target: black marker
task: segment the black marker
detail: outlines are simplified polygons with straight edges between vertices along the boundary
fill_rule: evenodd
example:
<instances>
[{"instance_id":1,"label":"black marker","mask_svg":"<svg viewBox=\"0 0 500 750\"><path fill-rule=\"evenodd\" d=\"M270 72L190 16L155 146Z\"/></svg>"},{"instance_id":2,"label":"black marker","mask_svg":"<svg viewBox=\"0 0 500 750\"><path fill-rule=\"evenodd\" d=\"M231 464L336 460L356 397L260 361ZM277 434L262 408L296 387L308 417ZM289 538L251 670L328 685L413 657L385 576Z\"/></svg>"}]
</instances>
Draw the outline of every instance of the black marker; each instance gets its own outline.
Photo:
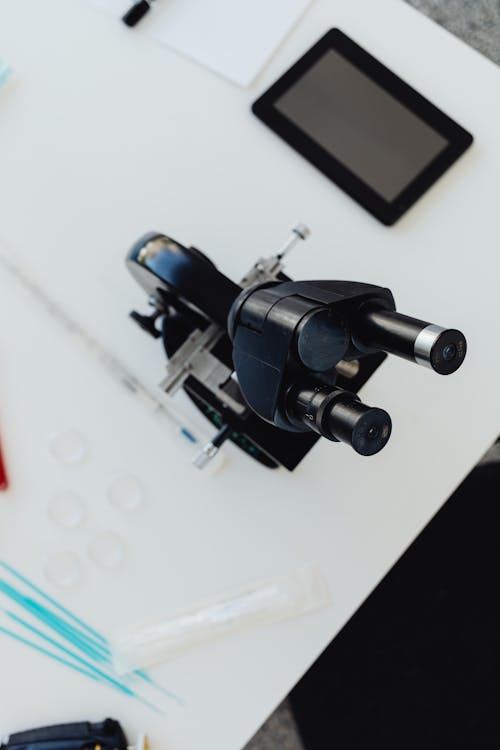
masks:
<instances>
[{"instance_id":1,"label":"black marker","mask_svg":"<svg viewBox=\"0 0 500 750\"><path fill-rule=\"evenodd\" d=\"M122 19L125 24L130 27L134 27L148 12L151 8L154 0L138 0L127 12Z\"/></svg>"}]
</instances>

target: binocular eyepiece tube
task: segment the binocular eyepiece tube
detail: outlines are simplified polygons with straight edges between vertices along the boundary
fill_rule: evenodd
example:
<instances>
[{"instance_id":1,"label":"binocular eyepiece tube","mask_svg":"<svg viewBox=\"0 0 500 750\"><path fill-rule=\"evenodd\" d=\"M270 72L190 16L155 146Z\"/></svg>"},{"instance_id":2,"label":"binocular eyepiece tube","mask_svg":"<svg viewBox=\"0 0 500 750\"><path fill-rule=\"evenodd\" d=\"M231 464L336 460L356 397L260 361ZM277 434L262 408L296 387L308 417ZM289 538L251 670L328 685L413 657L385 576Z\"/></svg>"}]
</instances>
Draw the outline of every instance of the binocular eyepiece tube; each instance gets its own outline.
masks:
<instances>
[{"instance_id":1,"label":"binocular eyepiece tube","mask_svg":"<svg viewBox=\"0 0 500 750\"><path fill-rule=\"evenodd\" d=\"M439 374L448 375L456 371L462 364L466 354L467 345L464 335L456 329L446 329L436 325L389 310L381 309L376 310L372 309L363 313L356 327L356 335L361 344L369 348L374 348L401 357L432 369Z\"/></svg>"}]
</instances>

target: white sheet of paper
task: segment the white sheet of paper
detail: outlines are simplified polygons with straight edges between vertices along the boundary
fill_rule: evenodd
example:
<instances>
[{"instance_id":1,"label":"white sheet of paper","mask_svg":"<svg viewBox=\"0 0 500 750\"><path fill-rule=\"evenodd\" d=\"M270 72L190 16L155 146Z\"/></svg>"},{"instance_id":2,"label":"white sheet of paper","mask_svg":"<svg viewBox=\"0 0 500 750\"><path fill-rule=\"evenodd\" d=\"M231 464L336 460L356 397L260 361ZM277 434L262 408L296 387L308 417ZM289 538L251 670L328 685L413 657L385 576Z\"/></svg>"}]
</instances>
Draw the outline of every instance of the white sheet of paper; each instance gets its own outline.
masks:
<instances>
[{"instance_id":1,"label":"white sheet of paper","mask_svg":"<svg viewBox=\"0 0 500 750\"><path fill-rule=\"evenodd\" d=\"M143 32L242 86L249 86L287 34L305 11L312 0L223 0L158 0L137 28L137 32ZM89 0L96 6L120 18L131 7L133 0Z\"/></svg>"}]
</instances>

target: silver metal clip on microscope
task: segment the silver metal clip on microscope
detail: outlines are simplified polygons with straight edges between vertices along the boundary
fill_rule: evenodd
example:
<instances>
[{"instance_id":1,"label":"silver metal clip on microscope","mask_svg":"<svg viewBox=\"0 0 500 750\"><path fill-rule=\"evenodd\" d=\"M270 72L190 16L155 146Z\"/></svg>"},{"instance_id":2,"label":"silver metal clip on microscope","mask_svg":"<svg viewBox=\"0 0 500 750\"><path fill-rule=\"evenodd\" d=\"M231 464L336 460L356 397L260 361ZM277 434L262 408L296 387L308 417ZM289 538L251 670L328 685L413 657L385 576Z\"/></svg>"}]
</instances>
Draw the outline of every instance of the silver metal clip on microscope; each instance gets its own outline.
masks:
<instances>
[{"instance_id":1,"label":"silver metal clip on microscope","mask_svg":"<svg viewBox=\"0 0 500 750\"><path fill-rule=\"evenodd\" d=\"M226 335L226 329L216 323L212 323L204 331L194 330L167 363L167 375L160 384L161 389L170 396L174 395L182 388L189 377L193 376L230 409L241 416L248 410L234 379L233 370L212 353L222 337ZM278 252L266 258L259 258L241 280L239 286L243 289L268 282L278 280L284 269L284 259L300 242L306 240L310 233L309 229L304 223L299 223L293 227L287 240ZM231 429L230 424L223 424L213 439L206 443L193 459L193 464L201 470L211 462L230 435Z\"/></svg>"}]
</instances>

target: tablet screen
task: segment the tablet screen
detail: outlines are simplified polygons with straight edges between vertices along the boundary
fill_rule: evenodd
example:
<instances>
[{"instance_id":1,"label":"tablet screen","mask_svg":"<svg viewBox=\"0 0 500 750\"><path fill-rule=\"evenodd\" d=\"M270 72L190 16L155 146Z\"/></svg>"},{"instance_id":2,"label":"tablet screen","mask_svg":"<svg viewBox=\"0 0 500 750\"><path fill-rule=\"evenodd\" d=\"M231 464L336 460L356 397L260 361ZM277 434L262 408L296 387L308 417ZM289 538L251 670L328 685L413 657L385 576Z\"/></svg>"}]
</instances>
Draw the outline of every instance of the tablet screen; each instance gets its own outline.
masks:
<instances>
[{"instance_id":1,"label":"tablet screen","mask_svg":"<svg viewBox=\"0 0 500 750\"><path fill-rule=\"evenodd\" d=\"M471 134L340 30L332 28L252 104L252 112L354 199L386 225L394 224L423 193L448 169L473 141Z\"/></svg>"},{"instance_id":2,"label":"tablet screen","mask_svg":"<svg viewBox=\"0 0 500 750\"><path fill-rule=\"evenodd\" d=\"M394 200L449 143L446 139L336 51L330 49L282 96L275 103L275 108L389 202Z\"/></svg>"}]
</instances>

